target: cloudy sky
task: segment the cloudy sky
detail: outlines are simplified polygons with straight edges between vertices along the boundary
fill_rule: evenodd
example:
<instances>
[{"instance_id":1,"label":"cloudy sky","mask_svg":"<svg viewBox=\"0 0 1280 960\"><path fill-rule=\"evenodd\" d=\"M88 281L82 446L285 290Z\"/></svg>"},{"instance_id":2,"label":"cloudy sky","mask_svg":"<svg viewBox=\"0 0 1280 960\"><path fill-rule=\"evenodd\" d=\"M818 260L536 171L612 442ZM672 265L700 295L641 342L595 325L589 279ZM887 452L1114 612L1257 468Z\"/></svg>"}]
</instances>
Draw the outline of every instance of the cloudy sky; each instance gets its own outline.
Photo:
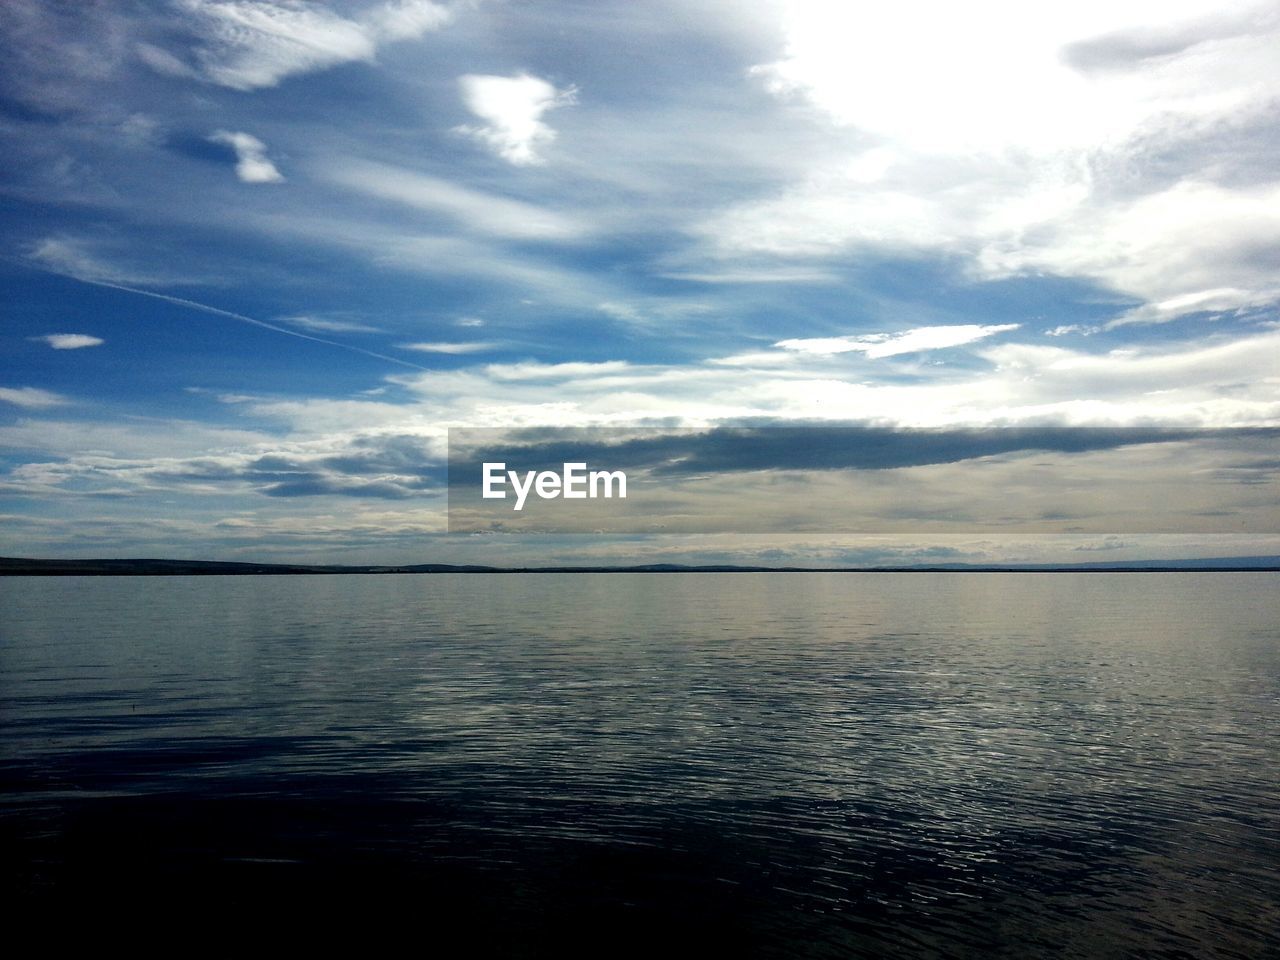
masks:
<instances>
[{"instance_id":1,"label":"cloudy sky","mask_svg":"<svg viewBox=\"0 0 1280 960\"><path fill-rule=\"evenodd\" d=\"M8 0L0 7L0 178L0 554L32 556L166 556L378 562L560 559L860 559L877 550L978 559L1253 553L1279 553L1275 507L1280 458L1280 8L1274 3L1132 2L847 5L813 0L358 2L154 0L101 4ZM953 546L774 537L553 539L445 535L444 461L448 428L662 424L703 429L743 423L806 427L831 457L720 462L834 511L842 484L865 476L883 488L941 491L952 508L971 493L956 464L1001 461L978 499L999 500L999 485L1069 474L1076 506L1095 479L1165 490L1180 465L1201 484L1186 503L1147 498L1143 524L1092 524L1000 554L979 531ZM849 450L886 435L903 437L907 454L876 462ZM920 460L922 431L947 450ZM1104 440L1062 442L1093 429ZM1161 543L1122 535L1168 533Z\"/></svg>"}]
</instances>

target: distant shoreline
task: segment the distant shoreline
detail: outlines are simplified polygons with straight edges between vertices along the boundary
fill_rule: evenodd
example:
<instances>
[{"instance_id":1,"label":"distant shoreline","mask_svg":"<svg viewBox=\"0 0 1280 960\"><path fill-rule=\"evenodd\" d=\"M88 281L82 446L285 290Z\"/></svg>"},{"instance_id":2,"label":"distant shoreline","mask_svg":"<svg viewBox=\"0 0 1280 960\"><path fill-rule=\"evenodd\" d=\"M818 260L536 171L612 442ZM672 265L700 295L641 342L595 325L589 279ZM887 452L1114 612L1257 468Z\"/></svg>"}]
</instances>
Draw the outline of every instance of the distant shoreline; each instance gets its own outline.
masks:
<instances>
[{"instance_id":1,"label":"distant shoreline","mask_svg":"<svg viewBox=\"0 0 1280 960\"><path fill-rule=\"evenodd\" d=\"M977 564L889 565L809 567L736 565L686 565L665 563L642 565L560 565L505 567L445 564L385 565L325 565L155 559L70 559L0 558L0 576L194 576L439 574L620 573L989 573L1182 572L1280 572L1280 557L1237 557L1225 558L1115 563L985 565Z\"/></svg>"}]
</instances>

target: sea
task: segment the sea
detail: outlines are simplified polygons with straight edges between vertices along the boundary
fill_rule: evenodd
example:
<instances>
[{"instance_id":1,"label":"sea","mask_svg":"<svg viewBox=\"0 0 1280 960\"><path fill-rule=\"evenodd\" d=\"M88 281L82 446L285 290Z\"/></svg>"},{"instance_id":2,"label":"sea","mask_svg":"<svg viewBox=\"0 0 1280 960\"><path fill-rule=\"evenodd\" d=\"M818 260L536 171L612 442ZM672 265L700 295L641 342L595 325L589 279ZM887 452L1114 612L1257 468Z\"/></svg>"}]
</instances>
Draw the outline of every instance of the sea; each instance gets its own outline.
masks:
<instances>
[{"instance_id":1,"label":"sea","mask_svg":"<svg viewBox=\"0 0 1280 960\"><path fill-rule=\"evenodd\" d=\"M41 930L49 946L74 941L243 956L292 947L475 957L1280 957L1280 573L920 573L604 573L0 578L0 877L9 930Z\"/></svg>"}]
</instances>

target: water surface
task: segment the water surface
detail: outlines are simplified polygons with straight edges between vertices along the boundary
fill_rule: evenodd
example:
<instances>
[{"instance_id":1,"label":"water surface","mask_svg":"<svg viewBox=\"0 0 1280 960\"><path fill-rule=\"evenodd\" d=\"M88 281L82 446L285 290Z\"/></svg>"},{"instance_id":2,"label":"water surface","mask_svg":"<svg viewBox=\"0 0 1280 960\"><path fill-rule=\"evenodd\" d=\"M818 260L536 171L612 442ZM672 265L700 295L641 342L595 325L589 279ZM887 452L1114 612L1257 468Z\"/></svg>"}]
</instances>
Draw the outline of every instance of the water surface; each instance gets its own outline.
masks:
<instances>
[{"instance_id":1,"label":"water surface","mask_svg":"<svg viewBox=\"0 0 1280 960\"><path fill-rule=\"evenodd\" d=\"M25 919L171 917L218 943L247 918L265 919L279 941L330 944L343 935L371 941L402 929L467 938L469 955L552 956L688 951L767 957L1280 956L1280 576L1266 573L1088 574L730 574L0 578L0 833L6 898Z\"/></svg>"}]
</instances>

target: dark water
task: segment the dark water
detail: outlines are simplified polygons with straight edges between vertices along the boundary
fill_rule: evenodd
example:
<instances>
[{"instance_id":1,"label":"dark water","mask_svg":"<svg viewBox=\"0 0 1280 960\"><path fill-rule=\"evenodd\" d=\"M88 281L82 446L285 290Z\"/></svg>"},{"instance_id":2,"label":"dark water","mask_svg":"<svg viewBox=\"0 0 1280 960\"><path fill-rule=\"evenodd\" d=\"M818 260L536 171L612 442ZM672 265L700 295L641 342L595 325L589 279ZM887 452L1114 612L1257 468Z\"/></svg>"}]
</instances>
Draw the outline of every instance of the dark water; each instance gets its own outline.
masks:
<instances>
[{"instance_id":1,"label":"dark water","mask_svg":"<svg viewBox=\"0 0 1280 960\"><path fill-rule=\"evenodd\" d=\"M243 956L246 923L265 922L253 945L363 945L409 932L419 952L469 956L706 955L800 957L1280 957L1280 575L1246 574L571 575L0 579L0 837L5 901L20 924L42 925L47 936L145 937L162 920L180 923L185 942Z\"/></svg>"}]
</instances>

